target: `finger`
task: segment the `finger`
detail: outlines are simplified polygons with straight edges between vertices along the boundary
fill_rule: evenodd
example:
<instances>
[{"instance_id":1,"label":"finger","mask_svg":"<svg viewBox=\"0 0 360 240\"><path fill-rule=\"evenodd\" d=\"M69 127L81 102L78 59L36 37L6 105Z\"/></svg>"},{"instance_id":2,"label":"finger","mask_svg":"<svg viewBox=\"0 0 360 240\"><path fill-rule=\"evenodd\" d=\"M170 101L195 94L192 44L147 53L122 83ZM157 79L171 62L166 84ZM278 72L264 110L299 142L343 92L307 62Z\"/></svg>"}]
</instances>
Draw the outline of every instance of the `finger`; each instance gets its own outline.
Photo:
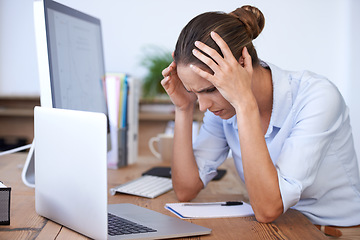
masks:
<instances>
[{"instance_id":1,"label":"finger","mask_svg":"<svg viewBox=\"0 0 360 240\"><path fill-rule=\"evenodd\" d=\"M195 44L196 47L202 51L207 54L219 65L221 65L221 63L223 60L222 56L215 50L214 49L199 41L196 41Z\"/></svg>"},{"instance_id":2,"label":"finger","mask_svg":"<svg viewBox=\"0 0 360 240\"><path fill-rule=\"evenodd\" d=\"M171 71L174 71L172 72L177 73L177 69L175 61L174 61L170 64L169 68L170 66Z\"/></svg>"},{"instance_id":3,"label":"finger","mask_svg":"<svg viewBox=\"0 0 360 240\"><path fill-rule=\"evenodd\" d=\"M168 75L166 78L165 76L165 78L161 80L161 84L164 88L169 84L170 78Z\"/></svg>"},{"instance_id":4,"label":"finger","mask_svg":"<svg viewBox=\"0 0 360 240\"><path fill-rule=\"evenodd\" d=\"M234 57L229 47L225 41L215 32L212 31L210 34L212 38L216 43L219 47L225 59L230 59L234 58Z\"/></svg>"},{"instance_id":5,"label":"finger","mask_svg":"<svg viewBox=\"0 0 360 240\"><path fill-rule=\"evenodd\" d=\"M197 74L201 77L211 82L212 82L213 76L213 75L207 72L192 64L190 64L190 68Z\"/></svg>"},{"instance_id":6,"label":"finger","mask_svg":"<svg viewBox=\"0 0 360 240\"><path fill-rule=\"evenodd\" d=\"M193 49L192 54L193 52L193 55L205 64L214 72L216 72L219 68L219 66L209 57L208 57L202 53L198 50L197 49Z\"/></svg>"},{"instance_id":7,"label":"finger","mask_svg":"<svg viewBox=\"0 0 360 240\"><path fill-rule=\"evenodd\" d=\"M174 61L169 65L169 66L162 71L162 75L165 77L171 74L171 71L174 71L176 69L176 65Z\"/></svg>"},{"instance_id":8,"label":"finger","mask_svg":"<svg viewBox=\"0 0 360 240\"><path fill-rule=\"evenodd\" d=\"M162 73L163 77L165 77L169 75L170 71L170 66L166 68L162 71Z\"/></svg>"},{"instance_id":9,"label":"finger","mask_svg":"<svg viewBox=\"0 0 360 240\"><path fill-rule=\"evenodd\" d=\"M247 70L252 72L253 68L252 67L252 60L250 54L249 54L247 49L245 46L242 51L242 55L244 60L244 68L247 69Z\"/></svg>"}]
</instances>

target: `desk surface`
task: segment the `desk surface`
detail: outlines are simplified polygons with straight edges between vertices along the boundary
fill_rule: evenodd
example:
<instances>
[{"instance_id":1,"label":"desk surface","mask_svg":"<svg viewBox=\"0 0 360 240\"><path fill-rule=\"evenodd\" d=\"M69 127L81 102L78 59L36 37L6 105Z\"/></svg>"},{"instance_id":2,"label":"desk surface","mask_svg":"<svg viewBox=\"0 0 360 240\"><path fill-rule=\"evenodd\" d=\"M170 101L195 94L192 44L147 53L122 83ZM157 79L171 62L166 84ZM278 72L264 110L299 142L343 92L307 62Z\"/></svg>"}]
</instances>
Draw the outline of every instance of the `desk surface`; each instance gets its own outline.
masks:
<instances>
[{"instance_id":1,"label":"desk surface","mask_svg":"<svg viewBox=\"0 0 360 240\"><path fill-rule=\"evenodd\" d=\"M0 157L0 179L6 185L11 187L11 225L7 226L0 226L0 239L87 239L87 238L73 231L37 215L35 211L34 189L29 188L22 183L21 178L22 168L26 158L26 154L13 154ZM254 217L229 218L217 219L206 219L186 220L196 224L213 229L211 235L201 236L200 239L319 239L327 239L306 217L299 212L294 210L289 210L274 222L269 224L263 224L256 221ZM229 171L222 180L211 182L199 195L193 202L219 201L242 200L246 201L247 197L245 189L240 179L237 175L232 160L228 159L222 167ZM151 157L140 157L138 163L118 170L108 170L108 187L110 188L138 177L145 171L154 166L159 166L164 165L157 160ZM166 202L177 202L174 192L171 191L154 199L143 198L129 195L119 194L108 197L109 204L128 202L172 216L175 216L163 208Z\"/></svg>"}]
</instances>

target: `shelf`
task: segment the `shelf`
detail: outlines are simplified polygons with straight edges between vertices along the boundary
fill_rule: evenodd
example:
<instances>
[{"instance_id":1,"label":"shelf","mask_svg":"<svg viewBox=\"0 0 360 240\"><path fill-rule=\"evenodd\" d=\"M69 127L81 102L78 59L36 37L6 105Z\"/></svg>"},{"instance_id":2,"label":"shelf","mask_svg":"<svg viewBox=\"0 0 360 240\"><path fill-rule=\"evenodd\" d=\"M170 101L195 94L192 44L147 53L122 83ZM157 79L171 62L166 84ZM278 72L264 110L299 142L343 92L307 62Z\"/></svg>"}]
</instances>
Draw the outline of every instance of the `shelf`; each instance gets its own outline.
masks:
<instances>
[{"instance_id":1,"label":"shelf","mask_svg":"<svg viewBox=\"0 0 360 240\"><path fill-rule=\"evenodd\" d=\"M3 117L32 117L34 116L34 112L33 109L14 109L0 108L0 116Z\"/></svg>"},{"instance_id":2,"label":"shelf","mask_svg":"<svg viewBox=\"0 0 360 240\"><path fill-rule=\"evenodd\" d=\"M175 120L175 113L172 111L166 111L167 109L171 109L171 106L174 106L169 98L158 98L156 99L140 99L139 108L140 109L139 116L139 120L142 121L168 121ZM202 121L204 114L205 113L200 112L200 111L197 103L194 110L194 115L193 117L194 121ZM146 104L150 106L148 109L151 109L151 104L154 108L154 111L141 111L142 107L140 106L146 106ZM160 108L164 104L164 108L158 111L156 111L156 107Z\"/></svg>"},{"instance_id":3,"label":"shelf","mask_svg":"<svg viewBox=\"0 0 360 240\"><path fill-rule=\"evenodd\" d=\"M142 121L168 121L175 120L175 113L162 113L144 112L140 112L139 115L139 120ZM203 113L199 111L195 111L193 117L194 121L198 121L201 122L203 118Z\"/></svg>"},{"instance_id":4,"label":"shelf","mask_svg":"<svg viewBox=\"0 0 360 240\"><path fill-rule=\"evenodd\" d=\"M3 117L29 117L33 118L34 114L33 111L35 106L39 106L40 104L40 97L38 96L0 96L0 116Z\"/></svg>"},{"instance_id":5,"label":"shelf","mask_svg":"<svg viewBox=\"0 0 360 240\"><path fill-rule=\"evenodd\" d=\"M34 106L40 106L40 98L37 96L32 97L26 96L17 96L13 97L7 96L0 96L0 117L33 117L35 112L33 112ZM139 111L139 121L170 121L175 119L175 115L174 112L145 112ZM146 104L157 104L172 105L170 99L161 99L147 100L141 99L139 107ZM195 121L202 121L203 113L199 111L198 107L195 107L194 118Z\"/></svg>"},{"instance_id":6,"label":"shelf","mask_svg":"<svg viewBox=\"0 0 360 240\"><path fill-rule=\"evenodd\" d=\"M175 119L175 114L173 113L160 113L144 112L140 112L139 115L139 120L142 121L140 120L158 121L170 121Z\"/></svg>"}]
</instances>

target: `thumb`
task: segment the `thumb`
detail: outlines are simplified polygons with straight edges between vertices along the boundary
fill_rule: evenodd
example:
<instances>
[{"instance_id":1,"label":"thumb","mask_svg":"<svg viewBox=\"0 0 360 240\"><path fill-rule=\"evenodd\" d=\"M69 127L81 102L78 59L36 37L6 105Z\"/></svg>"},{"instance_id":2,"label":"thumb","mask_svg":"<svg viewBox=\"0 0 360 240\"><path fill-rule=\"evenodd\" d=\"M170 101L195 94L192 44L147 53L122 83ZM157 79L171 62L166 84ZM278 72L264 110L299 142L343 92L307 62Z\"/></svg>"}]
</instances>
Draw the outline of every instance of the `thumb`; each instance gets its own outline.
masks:
<instances>
[{"instance_id":1,"label":"thumb","mask_svg":"<svg viewBox=\"0 0 360 240\"><path fill-rule=\"evenodd\" d=\"M252 65L252 60L250 54L249 54L247 49L245 46L242 51L242 55L244 60L244 67L248 72L252 73L253 70Z\"/></svg>"}]
</instances>

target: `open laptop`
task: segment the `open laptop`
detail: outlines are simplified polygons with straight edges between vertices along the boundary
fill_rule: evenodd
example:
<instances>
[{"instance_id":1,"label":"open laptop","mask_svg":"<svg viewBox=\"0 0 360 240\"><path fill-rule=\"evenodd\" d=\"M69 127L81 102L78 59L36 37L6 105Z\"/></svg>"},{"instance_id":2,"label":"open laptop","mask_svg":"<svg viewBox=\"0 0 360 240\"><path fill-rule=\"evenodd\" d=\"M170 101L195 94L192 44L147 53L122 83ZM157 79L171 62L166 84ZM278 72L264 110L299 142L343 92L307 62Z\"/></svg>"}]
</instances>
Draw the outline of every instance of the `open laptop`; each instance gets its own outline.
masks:
<instances>
[{"instance_id":1,"label":"open laptop","mask_svg":"<svg viewBox=\"0 0 360 240\"><path fill-rule=\"evenodd\" d=\"M153 239L170 238L210 234L211 229L200 226L141 207L131 204L114 204L108 205L107 196L107 120L105 114L99 113L39 107L35 107L35 140L36 148L35 177L36 182L35 193L35 207L38 214L91 238L98 239ZM108 213L148 227L143 229L138 233L110 236L110 225L108 228Z\"/></svg>"}]
</instances>

